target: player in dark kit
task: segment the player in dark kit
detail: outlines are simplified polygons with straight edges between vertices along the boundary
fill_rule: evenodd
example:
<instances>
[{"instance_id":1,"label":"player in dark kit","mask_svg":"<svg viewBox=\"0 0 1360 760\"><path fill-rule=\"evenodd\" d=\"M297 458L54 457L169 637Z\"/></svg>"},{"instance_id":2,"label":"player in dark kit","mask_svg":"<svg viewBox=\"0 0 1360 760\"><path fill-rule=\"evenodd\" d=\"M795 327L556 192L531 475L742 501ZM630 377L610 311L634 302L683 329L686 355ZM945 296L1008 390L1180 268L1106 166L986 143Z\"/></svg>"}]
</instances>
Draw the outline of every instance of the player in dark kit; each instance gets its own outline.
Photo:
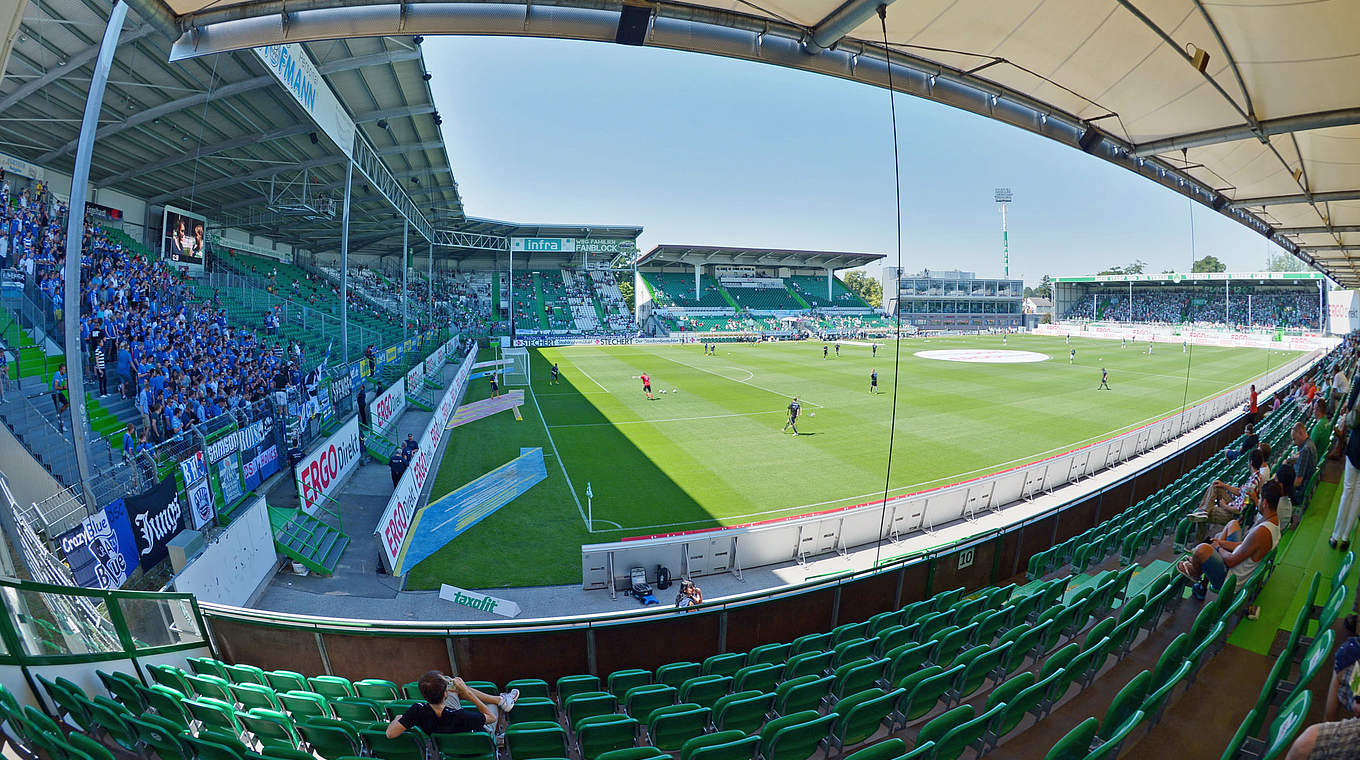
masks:
<instances>
[{"instance_id":1,"label":"player in dark kit","mask_svg":"<svg viewBox=\"0 0 1360 760\"><path fill-rule=\"evenodd\" d=\"M838 342L837 341L834 345L835 351L836 356L839 357L840 353L840 347Z\"/></svg>"},{"instance_id":2,"label":"player in dark kit","mask_svg":"<svg viewBox=\"0 0 1360 760\"><path fill-rule=\"evenodd\" d=\"M876 394L878 391L878 377L876 369L871 371L870 384L870 392Z\"/></svg>"},{"instance_id":3,"label":"player in dark kit","mask_svg":"<svg viewBox=\"0 0 1360 760\"><path fill-rule=\"evenodd\" d=\"M823 348L823 357L824 359L828 358L828 346L824 345Z\"/></svg>"},{"instance_id":4,"label":"player in dark kit","mask_svg":"<svg viewBox=\"0 0 1360 760\"><path fill-rule=\"evenodd\" d=\"M557 362L552 365L551 371L550 384L559 384L559 368Z\"/></svg>"},{"instance_id":5,"label":"player in dark kit","mask_svg":"<svg viewBox=\"0 0 1360 760\"><path fill-rule=\"evenodd\" d=\"M649 400L654 400L654 396L653 396L650 376L644 373L640 377L643 387L644 392Z\"/></svg>"},{"instance_id":6,"label":"player in dark kit","mask_svg":"<svg viewBox=\"0 0 1360 760\"><path fill-rule=\"evenodd\" d=\"M796 427L796 423L801 410L801 406L796 396L787 407L789 417L783 430L788 430L791 426L795 435L800 435Z\"/></svg>"},{"instance_id":7,"label":"player in dark kit","mask_svg":"<svg viewBox=\"0 0 1360 760\"><path fill-rule=\"evenodd\" d=\"M877 344L872 344L871 347L872 353L872 357L876 359L877 348L878 348Z\"/></svg>"},{"instance_id":8,"label":"player in dark kit","mask_svg":"<svg viewBox=\"0 0 1360 760\"><path fill-rule=\"evenodd\" d=\"M494 372L489 375L490 389L490 395L493 399L499 396L499 381L497 376Z\"/></svg>"},{"instance_id":9,"label":"player in dark kit","mask_svg":"<svg viewBox=\"0 0 1360 760\"><path fill-rule=\"evenodd\" d=\"M1100 386L1098 386L1098 389L1112 390L1108 384L1107 377L1108 379L1108 373L1107 369L1102 367L1102 374Z\"/></svg>"}]
</instances>

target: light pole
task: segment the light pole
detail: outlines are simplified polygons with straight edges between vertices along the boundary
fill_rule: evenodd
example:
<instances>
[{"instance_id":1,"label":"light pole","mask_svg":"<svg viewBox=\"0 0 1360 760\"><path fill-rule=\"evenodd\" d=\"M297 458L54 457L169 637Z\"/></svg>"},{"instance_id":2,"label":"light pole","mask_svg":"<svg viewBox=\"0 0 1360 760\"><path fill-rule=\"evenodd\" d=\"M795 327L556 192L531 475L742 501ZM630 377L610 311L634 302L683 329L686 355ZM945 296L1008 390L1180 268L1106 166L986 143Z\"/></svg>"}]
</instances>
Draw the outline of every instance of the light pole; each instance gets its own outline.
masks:
<instances>
[{"instance_id":1,"label":"light pole","mask_svg":"<svg viewBox=\"0 0 1360 760\"><path fill-rule=\"evenodd\" d=\"M1007 224L1007 206L1013 199L1012 189L1003 187L995 189L994 200L999 205L1002 222L1003 244L1003 276L1008 279L1009 273L1008 237Z\"/></svg>"}]
</instances>

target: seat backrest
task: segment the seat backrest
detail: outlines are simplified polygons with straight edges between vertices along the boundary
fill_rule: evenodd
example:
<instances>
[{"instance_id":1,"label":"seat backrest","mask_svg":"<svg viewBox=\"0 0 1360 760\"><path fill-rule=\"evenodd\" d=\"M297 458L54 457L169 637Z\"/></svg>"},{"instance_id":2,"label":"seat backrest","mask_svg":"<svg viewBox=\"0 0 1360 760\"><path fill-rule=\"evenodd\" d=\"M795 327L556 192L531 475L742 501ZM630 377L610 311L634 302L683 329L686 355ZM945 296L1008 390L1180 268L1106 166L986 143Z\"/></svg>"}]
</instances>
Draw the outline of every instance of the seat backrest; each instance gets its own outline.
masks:
<instances>
[{"instance_id":1,"label":"seat backrest","mask_svg":"<svg viewBox=\"0 0 1360 760\"><path fill-rule=\"evenodd\" d=\"M1098 726L1097 718L1089 717L1056 742L1044 760L1079 760L1086 757L1092 740L1096 733Z\"/></svg>"},{"instance_id":2,"label":"seat backrest","mask_svg":"<svg viewBox=\"0 0 1360 760\"><path fill-rule=\"evenodd\" d=\"M1283 707L1268 731L1266 748L1262 756L1262 760L1275 760L1285 753L1303 728L1311 705L1312 695L1307 689L1303 689L1290 699Z\"/></svg>"},{"instance_id":3,"label":"seat backrest","mask_svg":"<svg viewBox=\"0 0 1360 760\"><path fill-rule=\"evenodd\" d=\"M1129 716L1139 711L1152 682L1151 672L1145 669L1133 677L1115 696L1107 710L1098 735L1103 740L1108 740Z\"/></svg>"},{"instance_id":4,"label":"seat backrest","mask_svg":"<svg viewBox=\"0 0 1360 760\"><path fill-rule=\"evenodd\" d=\"M927 722L921 727L916 739L917 744L929 741L936 741L957 726L969 721L976 716L976 711L971 705L965 704L946 711Z\"/></svg>"},{"instance_id":5,"label":"seat backrest","mask_svg":"<svg viewBox=\"0 0 1360 760\"><path fill-rule=\"evenodd\" d=\"M836 716L829 714L791 725L786 726L769 736L768 751L761 752L764 760L806 760L816 749L819 743L829 735L830 727ZM763 737L762 748L767 746Z\"/></svg>"}]
</instances>

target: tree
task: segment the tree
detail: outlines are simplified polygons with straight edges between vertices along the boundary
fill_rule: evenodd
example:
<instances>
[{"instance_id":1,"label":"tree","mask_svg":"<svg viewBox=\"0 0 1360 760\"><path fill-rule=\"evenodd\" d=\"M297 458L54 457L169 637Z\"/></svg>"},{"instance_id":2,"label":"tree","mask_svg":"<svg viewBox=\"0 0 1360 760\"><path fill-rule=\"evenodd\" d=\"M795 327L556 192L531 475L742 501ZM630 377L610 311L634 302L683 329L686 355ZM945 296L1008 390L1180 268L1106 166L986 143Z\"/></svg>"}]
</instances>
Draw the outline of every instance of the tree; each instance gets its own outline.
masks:
<instances>
[{"instance_id":1,"label":"tree","mask_svg":"<svg viewBox=\"0 0 1360 760\"><path fill-rule=\"evenodd\" d=\"M1050 275L1045 274L1041 278L1040 284L1033 289L1033 296L1041 298L1052 298L1052 281Z\"/></svg>"},{"instance_id":2,"label":"tree","mask_svg":"<svg viewBox=\"0 0 1360 760\"><path fill-rule=\"evenodd\" d=\"M1227 268L1218 258L1212 255L1207 255L1193 262L1192 269L1192 273L1206 273L1225 272Z\"/></svg>"},{"instance_id":3,"label":"tree","mask_svg":"<svg viewBox=\"0 0 1360 760\"><path fill-rule=\"evenodd\" d=\"M634 308L634 284L632 280L626 277L620 277L618 280L618 287L624 303L631 313Z\"/></svg>"},{"instance_id":4,"label":"tree","mask_svg":"<svg viewBox=\"0 0 1360 760\"><path fill-rule=\"evenodd\" d=\"M855 270L848 273L843 279L845 286L858 296L867 304L872 307L877 308L882 305L882 283L861 271Z\"/></svg>"},{"instance_id":5,"label":"tree","mask_svg":"<svg viewBox=\"0 0 1360 760\"><path fill-rule=\"evenodd\" d=\"M1146 262L1141 260L1136 260L1132 263L1123 267L1114 267L1098 272L1097 275L1113 275L1136 274L1142 274L1147 266Z\"/></svg>"},{"instance_id":6,"label":"tree","mask_svg":"<svg viewBox=\"0 0 1360 760\"><path fill-rule=\"evenodd\" d=\"M1277 272L1298 272L1307 271L1307 266L1303 261L1292 255L1287 253L1282 253L1269 256L1268 261L1268 271Z\"/></svg>"},{"instance_id":7,"label":"tree","mask_svg":"<svg viewBox=\"0 0 1360 760\"><path fill-rule=\"evenodd\" d=\"M1023 297L1027 298L1034 297L1035 293L1035 288L1031 287L1025 287L1023 291Z\"/></svg>"}]
</instances>

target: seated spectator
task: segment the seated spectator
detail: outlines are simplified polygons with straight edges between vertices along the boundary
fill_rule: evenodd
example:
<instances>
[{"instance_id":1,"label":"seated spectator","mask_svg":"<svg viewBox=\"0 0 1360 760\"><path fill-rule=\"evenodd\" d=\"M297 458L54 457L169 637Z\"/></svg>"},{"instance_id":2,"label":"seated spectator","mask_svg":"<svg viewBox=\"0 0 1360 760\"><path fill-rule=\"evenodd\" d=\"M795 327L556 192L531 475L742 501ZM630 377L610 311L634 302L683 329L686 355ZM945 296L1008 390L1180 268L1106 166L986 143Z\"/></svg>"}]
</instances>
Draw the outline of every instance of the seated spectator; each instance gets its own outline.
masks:
<instances>
[{"instance_id":1,"label":"seated spectator","mask_svg":"<svg viewBox=\"0 0 1360 760\"><path fill-rule=\"evenodd\" d=\"M1325 458L1329 453L1329 444L1331 437L1331 428L1326 401L1320 398L1313 403L1312 428L1310 433L1319 459Z\"/></svg>"},{"instance_id":2,"label":"seated spectator","mask_svg":"<svg viewBox=\"0 0 1360 760\"><path fill-rule=\"evenodd\" d=\"M460 733L485 730L499 722L498 712L510 713L519 694L517 688L495 697L468 687L461 677L448 678L438 671L429 671L418 680L418 687L425 702L412 705L400 716L392 720L386 729L386 736L390 739L396 738L410 728L418 727L428 735L436 733ZM461 698L474 703L475 709L449 706L458 704Z\"/></svg>"},{"instance_id":3,"label":"seated spectator","mask_svg":"<svg viewBox=\"0 0 1360 760\"><path fill-rule=\"evenodd\" d=\"M1270 473L1264 466L1266 459L1264 454L1259 447L1248 450L1250 473L1242 486L1234 486L1217 479L1206 491L1201 508L1188 516L1192 522L1220 524L1225 524L1239 516L1248 498L1255 498L1259 486L1270 478Z\"/></svg>"},{"instance_id":4,"label":"seated spectator","mask_svg":"<svg viewBox=\"0 0 1360 760\"><path fill-rule=\"evenodd\" d=\"M1231 520L1218 535L1196 546L1189 556L1177 563L1177 571L1193 584L1192 592L1197 599L1205 599L1208 587L1220 589L1229 572L1238 578L1239 584L1249 578L1259 564L1278 543L1280 538L1279 518L1276 510L1283 491L1277 482L1271 481L1261 486L1260 515L1258 521L1243 536L1243 529L1237 520Z\"/></svg>"},{"instance_id":5,"label":"seated spectator","mask_svg":"<svg viewBox=\"0 0 1360 760\"><path fill-rule=\"evenodd\" d=\"M1276 471L1272 481L1280 485L1282 495L1277 508L1281 530L1290 529L1293 525L1295 505L1302 505L1302 500L1296 500L1290 495L1297 479L1294 466L1287 462L1281 464ZM1299 486L1298 491L1302 492L1303 488Z\"/></svg>"},{"instance_id":6,"label":"seated spectator","mask_svg":"<svg viewBox=\"0 0 1360 760\"><path fill-rule=\"evenodd\" d=\"M1236 448L1230 448L1225 450L1224 455L1227 461L1232 461L1238 456L1257 447L1259 442L1259 438L1254 432L1253 422L1249 421L1244 424L1244 437L1240 446Z\"/></svg>"},{"instance_id":7,"label":"seated spectator","mask_svg":"<svg viewBox=\"0 0 1360 760\"><path fill-rule=\"evenodd\" d=\"M1360 758L1360 699L1353 689L1360 677L1360 640L1357 636L1357 618L1353 613L1343 621L1348 637L1337 649L1324 712L1325 722L1311 725L1302 732L1290 748L1286 760L1306 760L1324 758Z\"/></svg>"}]
</instances>

